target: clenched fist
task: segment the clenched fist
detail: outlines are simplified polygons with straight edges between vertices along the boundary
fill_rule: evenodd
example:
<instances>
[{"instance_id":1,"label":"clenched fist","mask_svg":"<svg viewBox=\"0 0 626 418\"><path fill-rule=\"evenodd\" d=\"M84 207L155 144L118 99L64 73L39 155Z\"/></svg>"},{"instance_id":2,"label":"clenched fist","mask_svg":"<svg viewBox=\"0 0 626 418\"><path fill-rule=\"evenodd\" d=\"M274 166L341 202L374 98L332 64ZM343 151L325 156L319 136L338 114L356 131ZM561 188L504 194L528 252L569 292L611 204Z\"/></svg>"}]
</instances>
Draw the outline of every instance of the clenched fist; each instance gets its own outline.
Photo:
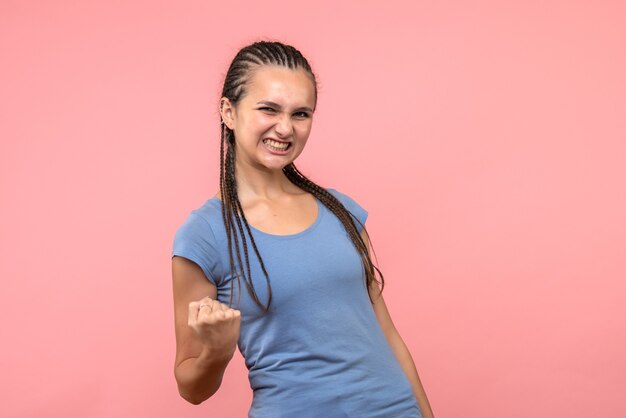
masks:
<instances>
[{"instance_id":1,"label":"clenched fist","mask_svg":"<svg viewBox=\"0 0 626 418\"><path fill-rule=\"evenodd\" d=\"M198 301L192 302L189 305L188 324L198 335L203 344L210 352L219 357L232 358L235 350L240 331L240 322L241 316L240 311L231 308L226 305L208 297L206 297Z\"/></svg>"}]
</instances>

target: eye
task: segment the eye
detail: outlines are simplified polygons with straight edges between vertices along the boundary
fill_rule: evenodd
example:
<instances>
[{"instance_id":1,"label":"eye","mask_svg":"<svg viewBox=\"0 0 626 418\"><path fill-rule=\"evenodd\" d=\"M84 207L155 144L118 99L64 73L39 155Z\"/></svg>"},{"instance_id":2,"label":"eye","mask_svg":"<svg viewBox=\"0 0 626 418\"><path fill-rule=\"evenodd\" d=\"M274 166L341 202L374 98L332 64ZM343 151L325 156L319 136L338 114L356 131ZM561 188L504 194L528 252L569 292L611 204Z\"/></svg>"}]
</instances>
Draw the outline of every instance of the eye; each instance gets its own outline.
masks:
<instances>
[{"instance_id":1,"label":"eye","mask_svg":"<svg viewBox=\"0 0 626 418\"><path fill-rule=\"evenodd\" d=\"M309 113L304 111L302 112L297 112L293 115L297 118L300 119L305 119L310 117Z\"/></svg>"},{"instance_id":2,"label":"eye","mask_svg":"<svg viewBox=\"0 0 626 418\"><path fill-rule=\"evenodd\" d=\"M270 113L274 113L275 111L276 110L270 107L262 107L257 109L259 110Z\"/></svg>"}]
</instances>

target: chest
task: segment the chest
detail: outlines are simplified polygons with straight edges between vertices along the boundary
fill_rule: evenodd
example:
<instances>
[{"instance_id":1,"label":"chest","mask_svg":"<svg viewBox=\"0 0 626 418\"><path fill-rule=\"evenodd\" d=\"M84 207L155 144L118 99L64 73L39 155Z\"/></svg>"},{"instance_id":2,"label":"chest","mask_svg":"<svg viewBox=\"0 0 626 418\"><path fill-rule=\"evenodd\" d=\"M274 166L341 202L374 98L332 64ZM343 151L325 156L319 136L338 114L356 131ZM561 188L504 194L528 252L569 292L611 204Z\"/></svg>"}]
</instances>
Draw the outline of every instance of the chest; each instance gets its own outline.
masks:
<instances>
[{"instance_id":1,"label":"chest","mask_svg":"<svg viewBox=\"0 0 626 418\"><path fill-rule=\"evenodd\" d=\"M272 300L272 310L276 313L309 310L314 311L320 300L331 301L341 304L365 293L364 276L361 259L340 222L330 213L322 210L316 222L309 228L297 234L289 236L271 236L254 230L255 241L269 276ZM240 303L239 307L245 320L254 318L260 312L244 285L238 287L229 276L229 289ZM250 253L251 276L255 291L262 301L267 301L269 289L257 257Z\"/></svg>"},{"instance_id":2,"label":"chest","mask_svg":"<svg viewBox=\"0 0 626 418\"><path fill-rule=\"evenodd\" d=\"M247 219L250 226L257 230L268 234L285 236L299 233L305 230L314 224L319 214L319 202L311 195L307 194L291 198L279 202L258 201L243 208Z\"/></svg>"}]
</instances>

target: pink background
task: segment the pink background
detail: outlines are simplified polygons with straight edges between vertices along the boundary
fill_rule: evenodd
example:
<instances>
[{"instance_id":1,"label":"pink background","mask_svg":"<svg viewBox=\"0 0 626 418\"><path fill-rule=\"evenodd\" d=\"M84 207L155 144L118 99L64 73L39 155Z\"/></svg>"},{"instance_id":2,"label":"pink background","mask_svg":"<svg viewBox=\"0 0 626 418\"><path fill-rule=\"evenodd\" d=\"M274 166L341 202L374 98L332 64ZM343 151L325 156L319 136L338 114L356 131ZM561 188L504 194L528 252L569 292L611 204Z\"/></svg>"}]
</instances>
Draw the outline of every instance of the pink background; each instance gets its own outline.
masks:
<instances>
[{"instance_id":1,"label":"pink background","mask_svg":"<svg viewBox=\"0 0 626 418\"><path fill-rule=\"evenodd\" d=\"M243 417L251 398L242 359L235 357L220 393L201 406L191 406L178 396L173 375L174 345L170 255L173 233L190 212L216 191L218 170L218 95L227 65L239 47L257 39L278 39L298 46L310 60L320 80L318 110L308 148L300 159L301 169L322 184L350 194L371 212L368 224L388 286L385 295L393 317L411 351L437 417L626 417L626 100L626 6L621 1L328 1L306 2L4 1L0 5L0 242L2 289L0 300L0 417Z\"/></svg>"}]
</instances>

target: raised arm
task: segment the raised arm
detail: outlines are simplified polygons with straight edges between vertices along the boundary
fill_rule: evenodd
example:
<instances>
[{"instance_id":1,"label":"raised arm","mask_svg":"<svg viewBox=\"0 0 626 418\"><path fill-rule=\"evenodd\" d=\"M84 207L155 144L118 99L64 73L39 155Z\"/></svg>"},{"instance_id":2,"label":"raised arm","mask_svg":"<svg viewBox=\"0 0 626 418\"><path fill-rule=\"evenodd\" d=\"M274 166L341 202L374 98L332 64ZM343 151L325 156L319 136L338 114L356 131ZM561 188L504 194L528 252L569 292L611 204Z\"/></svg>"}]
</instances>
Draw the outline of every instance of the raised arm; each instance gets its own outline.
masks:
<instances>
[{"instance_id":1,"label":"raised arm","mask_svg":"<svg viewBox=\"0 0 626 418\"><path fill-rule=\"evenodd\" d=\"M409 351L392 321L390 314L387 308L381 292L378 283L372 281L369 292L373 302L373 306L376 316L390 346L408 379L413 387L413 391L418 402L423 418L433 418L434 416L411 355ZM367 235L364 233L360 234L372 252Z\"/></svg>"},{"instance_id":2,"label":"raised arm","mask_svg":"<svg viewBox=\"0 0 626 418\"><path fill-rule=\"evenodd\" d=\"M217 301L217 288L207 279L199 266L186 258L175 256L172 260L172 268L176 340L175 376L180 394L184 399L193 404L199 404L213 395L220 387L225 369L234 354L240 330L240 312Z\"/></svg>"}]
</instances>

